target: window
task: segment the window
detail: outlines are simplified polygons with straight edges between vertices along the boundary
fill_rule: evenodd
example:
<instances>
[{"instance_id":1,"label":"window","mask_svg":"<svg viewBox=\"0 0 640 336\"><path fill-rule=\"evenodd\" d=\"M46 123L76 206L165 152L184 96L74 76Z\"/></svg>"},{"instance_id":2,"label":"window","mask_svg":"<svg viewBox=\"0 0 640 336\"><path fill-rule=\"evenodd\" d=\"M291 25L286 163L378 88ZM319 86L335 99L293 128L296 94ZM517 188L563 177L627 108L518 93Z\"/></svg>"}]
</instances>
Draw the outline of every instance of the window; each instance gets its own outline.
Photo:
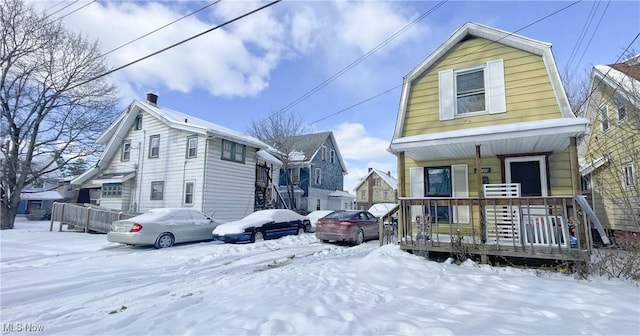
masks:
<instances>
[{"instance_id":1,"label":"window","mask_svg":"<svg viewBox=\"0 0 640 336\"><path fill-rule=\"evenodd\" d=\"M601 124L601 130L603 133L607 131L609 127L608 105L609 104L604 104L599 107L600 112Z\"/></svg>"},{"instance_id":2,"label":"window","mask_svg":"<svg viewBox=\"0 0 640 336\"><path fill-rule=\"evenodd\" d=\"M316 168L315 171L315 183L316 185L320 185L321 183L321 178L322 172L320 168Z\"/></svg>"},{"instance_id":3,"label":"window","mask_svg":"<svg viewBox=\"0 0 640 336\"><path fill-rule=\"evenodd\" d=\"M299 184L300 182L300 169L298 168L289 168L289 178L291 179L291 183L295 184Z\"/></svg>"},{"instance_id":4,"label":"window","mask_svg":"<svg viewBox=\"0 0 640 336\"><path fill-rule=\"evenodd\" d=\"M366 192L367 191L363 190L361 192L361 199L365 199L366 197Z\"/></svg>"},{"instance_id":5,"label":"window","mask_svg":"<svg viewBox=\"0 0 640 336\"><path fill-rule=\"evenodd\" d=\"M633 162L628 162L622 165L623 185L624 188L633 188L635 184L635 180Z\"/></svg>"},{"instance_id":6,"label":"window","mask_svg":"<svg viewBox=\"0 0 640 336\"><path fill-rule=\"evenodd\" d=\"M373 185L376 186L380 186L381 184L381 179L379 178L374 178L373 181Z\"/></svg>"},{"instance_id":7,"label":"window","mask_svg":"<svg viewBox=\"0 0 640 336\"><path fill-rule=\"evenodd\" d=\"M481 112L486 110L485 91L484 68L467 71L456 72L456 113L457 115L474 112Z\"/></svg>"},{"instance_id":8,"label":"window","mask_svg":"<svg viewBox=\"0 0 640 336\"><path fill-rule=\"evenodd\" d=\"M152 135L151 137L150 135L149 150L149 158L158 158L159 156L160 142L160 135Z\"/></svg>"},{"instance_id":9,"label":"window","mask_svg":"<svg viewBox=\"0 0 640 336\"><path fill-rule=\"evenodd\" d=\"M151 194L150 199L153 200L163 200L164 182L165 181L153 181L155 182L151 182Z\"/></svg>"},{"instance_id":10,"label":"window","mask_svg":"<svg viewBox=\"0 0 640 336\"><path fill-rule=\"evenodd\" d=\"M322 200L318 199L316 201L316 210L321 210L321 201Z\"/></svg>"},{"instance_id":11,"label":"window","mask_svg":"<svg viewBox=\"0 0 640 336\"><path fill-rule=\"evenodd\" d=\"M330 161L331 163L335 163L336 161L336 155L335 150L331 149L330 152Z\"/></svg>"},{"instance_id":12,"label":"window","mask_svg":"<svg viewBox=\"0 0 640 336\"><path fill-rule=\"evenodd\" d=\"M135 120L134 126L134 130L141 130L142 128L142 115L138 115Z\"/></svg>"},{"instance_id":13,"label":"window","mask_svg":"<svg viewBox=\"0 0 640 336\"><path fill-rule=\"evenodd\" d=\"M197 156L197 142L198 138L196 135L192 136L187 137L187 144L186 157L189 158L196 158Z\"/></svg>"},{"instance_id":14,"label":"window","mask_svg":"<svg viewBox=\"0 0 640 336\"><path fill-rule=\"evenodd\" d=\"M121 161L129 161L130 159L131 144L130 140L125 140L123 141L122 150Z\"/></svg>"},{"instance_id":15,"label":"window","mask_svg":"<svg viewBox=\"0 0 640 336\"><path fill-rule=\"evenodd\" d=\"M243 163L245 162L246 146L233 142L222 139L222 159L225 160Z\"/></svg>"},{"instance_id":16,"label":"window","mask_svg":"<svg viewBox=\"0 0 640 336\"><path fill-rule=\"evenodd\" d=\"M627 114L626 107L623 97L619 95L616 95L615 100L617 111L617 116L618 122L619 122L623 121L626 117L626 112Z\"/></svg>"},{"instance_id":17,"label":"window","mask_svg":"<svg viewBox=\"0 0 640 336\"><path fill-rule=\"evenodd\" d=\"M388 200L388 198L389 194L387 190L383 191L383 196L384 200Z\"/></svg>"},{"instance_id":18,"label":"window","mask_svg":"<svg viewBox=\"0 0 640 336\"><path fill-rule=\"evenodd\" d=\"M327 154L327 147L323 145L321 149L321 158L324 162L326 160Z\"/></svg>"},{"instance_id":19,"label":"window","mask_svg":"<svg viewBox=\"0 0 640 336\"><path fill-rule=\"evenodd\" d=\"M122 195L122 184L120 183L107 183L102 185L102 198L120 198Z\"/></svg>"},{"instance_id":20,"label":"window","mask_svg":"<svg viewBox=\"0 0 640 336\"><path fill-rule=\"evenodd\" d=\"M439 103L439 120L451 120L457 117L463 117L485 113L494 114L506 112L506 97L504 80L504 63L502 59L497 59L477 66L459 69L453 69L443 70L438 73Z\"/></svg>"},{"instance_id":21,"label":"window","mask_svg":"<svg viewBox=\"0 0 640 336\"><path fill-rule=\"evenodd\" d=\"M192 205L193 203L194 189L194 182L186 182L185 187L184 203L187 205Z\"/></svg>"}]
</instances>

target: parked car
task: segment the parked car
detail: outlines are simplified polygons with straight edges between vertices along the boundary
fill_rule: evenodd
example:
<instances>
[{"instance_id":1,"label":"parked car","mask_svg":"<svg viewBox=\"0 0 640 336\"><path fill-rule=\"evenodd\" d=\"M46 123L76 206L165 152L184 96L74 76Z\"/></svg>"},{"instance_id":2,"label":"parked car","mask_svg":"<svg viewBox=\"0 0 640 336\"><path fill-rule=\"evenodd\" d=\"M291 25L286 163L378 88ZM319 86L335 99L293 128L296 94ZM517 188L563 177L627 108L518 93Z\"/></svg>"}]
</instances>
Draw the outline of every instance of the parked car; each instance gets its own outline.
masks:
<instances>
[{"instance_id":1,"label":"parked car","mask_svg":"<svg viewBox=\"0 0 640 336\"><path fill-rule=\"evenodd\" d=\"M173 246L176 243L196 241L212 240L211 231L219 224L208 216L196 209L184 208L157 208L140 215L127 219L113 222L107 235L107 241L131 245L153 245L157 248L165 248Z\"/></svg>"},{"instance_id":2,"label":"parked car","mask_svg":"<svg viewBox=\"0 0 640 336\"><path fill-rule=\"evenodd\" d=\"M348 242L356 245L360 244L366 240L379 238L379 232L377 218L367 211L349 210L342 210L336 211L318 220L315 234L317 238L324 242L335 241Z\"/></svg>"},{"instance_id":3,"label":"parked car","mask_svg":"<svg viewBox=\"0 0 640 336\"><path fill-rule=\"evenodd\" d=\"M311 226L309 221L306 217L287 209L269 209L267 210L259 210L243 218L243 219L222 224L218 226L211 232L213 239L228 242L253 242L266 239L273 239L288 235L298 235L308 231Z\"/></svg>"},{"instance_id":4,"label":"parked car","mask_svg":"<svg viewBox=\"0 0 640 336\"><path fill-rule=\"evenodd\" d=\"M321 218L322 218L331 213L335 211L333 210L316 210L306 215L310 222L311 228L311 229L307 231L311 232L315 232L316 228L317 221Z\"/></svg>"}]
</instances>

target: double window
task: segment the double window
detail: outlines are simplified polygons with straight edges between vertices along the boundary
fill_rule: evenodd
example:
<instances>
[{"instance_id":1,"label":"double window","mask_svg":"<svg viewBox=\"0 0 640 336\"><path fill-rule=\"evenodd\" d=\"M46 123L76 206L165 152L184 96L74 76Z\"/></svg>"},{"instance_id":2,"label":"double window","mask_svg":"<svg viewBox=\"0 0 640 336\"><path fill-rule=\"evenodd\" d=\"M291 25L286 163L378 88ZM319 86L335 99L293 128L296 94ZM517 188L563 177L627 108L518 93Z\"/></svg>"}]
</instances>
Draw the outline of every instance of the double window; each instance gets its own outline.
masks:
<instances>
[{"instance_id":1,"label":"double window","mask_svg":"<svg viewBox=\"0 0 640 336\"><path fill-rule=\"evenodd\" d=\"M149 141L149 158L157 158L159 157L160 145L160 135L151 135Z\"/></svg>"},{"instance_id":2,"label":"double window","mask_svg":"<svg viewBox=\"0 0 640 336\"><path fill-rule=\"evenodd\" d=\"M122 195L122 184L120 183L106 183L102 185L102 198L120 198Z\"/></svg>"},{"instance_id":3,"label":"double window","mask_svg":"<svg viewBox=\"0 0 640 336\"><path fill-rule=\"evenodd\" d=\"M124 140L122 146L122 150L121 161L129 161L130 159L131 145L131 141L129 140Z\"/></svg>"},{"instance_id":4,"label":"double window","mask_svg":"<svg viewBox=\"0 0 640 336\"><path fill-rule=\"evenodd\" d=\"M246 146L233 142L222 139L222 159L235 162L244 163L245 161L246 150Z\"/></svg>"},{"instance_id":5,"label":"double window","mask_svg":"<svg viewBox=\"0 0 640 336\"><path fill-rule=\"evenodd\" d=\"M198 139L197 135L195 135L187 137L187 142L186 157L189 158L196 158L197 156L197 145Z\"/></svg>"},{"instance_id":6,"label":"double window","mask_svg":"<svg viewBox=\"0 0 640 336\"><path fill-rule=\"evenodd\" d=\"M151 182L151 192L150 199L153 200L163 200L164 188L164 181L155 181Z\"/></svg>"}]
</instances>

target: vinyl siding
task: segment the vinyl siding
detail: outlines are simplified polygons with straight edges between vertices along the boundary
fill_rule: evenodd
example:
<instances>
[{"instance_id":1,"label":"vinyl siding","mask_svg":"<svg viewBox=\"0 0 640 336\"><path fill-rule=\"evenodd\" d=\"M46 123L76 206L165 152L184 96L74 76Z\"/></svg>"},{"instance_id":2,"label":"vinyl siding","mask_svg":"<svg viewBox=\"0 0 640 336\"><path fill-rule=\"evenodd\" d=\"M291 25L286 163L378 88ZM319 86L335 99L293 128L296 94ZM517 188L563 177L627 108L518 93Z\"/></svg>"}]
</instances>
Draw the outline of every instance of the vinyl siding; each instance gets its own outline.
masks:
<instances>
[{"instance_id":1,"label":"vinyl siding","mask_svg":"<svg viewBox=\"0 0 640 336\"><path fill-rule=\"evenodd\" d=\"M403 137L420 134L441 132L468 128L556 118L561 116L557 101L549 78L542 57L517 49L479 38L475 38L461 42L456 46L430 69L412 82L407 103ZM485 63L497 59L504 59L505 87L507 113L490 114L461 117L446 121L439 121L439 91L438 75L439 71L451 69L460 69Z\"/></svg>"}]
</instances>

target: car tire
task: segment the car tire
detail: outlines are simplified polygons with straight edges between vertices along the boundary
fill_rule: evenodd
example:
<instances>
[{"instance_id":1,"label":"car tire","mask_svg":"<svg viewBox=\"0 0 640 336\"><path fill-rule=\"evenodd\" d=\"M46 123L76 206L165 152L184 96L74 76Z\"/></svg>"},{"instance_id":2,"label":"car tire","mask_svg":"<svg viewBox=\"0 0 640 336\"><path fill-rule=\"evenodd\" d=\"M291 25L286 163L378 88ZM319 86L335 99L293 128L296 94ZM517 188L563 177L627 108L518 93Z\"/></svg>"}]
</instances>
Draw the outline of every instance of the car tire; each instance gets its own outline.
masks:
<instances>
[{"instance_id":1,"label":"car tire","mask_svg":"<svg viewBox=\"0 0 640 336\"><path fill-rule=\"evenodd\" d=\"M253 231L254 232L252 236L251 242L255 243L255 242L259 241L263 241L264 240L264 236L261 230L257 229Z\"/></svg>"},{"instance_id":2,"label":"car tire","mask_svg":"<svg viewBox=\"0 0 640 336\"><path fill-rule=\"evenodd\" d=\"M329 243L329 240L325 239L321 239L321 242L324 243Z\"/></svg>"},{"instance_id":3,"label":"car tire","mask_svg":"<svg viewBox=\"0 0 640 336\"><path fill-rule=\"evenodd\" d=\"M164 233L159 236L158 237L155 243L155 248L159 249L162 248L167 248L173 246L175 240L172 234L168 233Z\"/></svg>"},{"instance_id":4,"label":"car tire","mask_svg":"<svg viewBox=\"0 0 640 336\"><path fill-rule=\"evenodd\" d=\"M363 243L364 241L364 233L362 229L360 229L357 234L356 239L354 243L354 245L359 245Z\"/></svg>"},{"instance_id":5,"label":"car tire","mask_svg":"<svg viewBox=\"0 0 640 336\"><path fill-rule=\"evenodd\" d=\"M305 227L303 226L299 226L297 230L296 235L303 235L306 231Z\"/></svg>"}]
</instances>

